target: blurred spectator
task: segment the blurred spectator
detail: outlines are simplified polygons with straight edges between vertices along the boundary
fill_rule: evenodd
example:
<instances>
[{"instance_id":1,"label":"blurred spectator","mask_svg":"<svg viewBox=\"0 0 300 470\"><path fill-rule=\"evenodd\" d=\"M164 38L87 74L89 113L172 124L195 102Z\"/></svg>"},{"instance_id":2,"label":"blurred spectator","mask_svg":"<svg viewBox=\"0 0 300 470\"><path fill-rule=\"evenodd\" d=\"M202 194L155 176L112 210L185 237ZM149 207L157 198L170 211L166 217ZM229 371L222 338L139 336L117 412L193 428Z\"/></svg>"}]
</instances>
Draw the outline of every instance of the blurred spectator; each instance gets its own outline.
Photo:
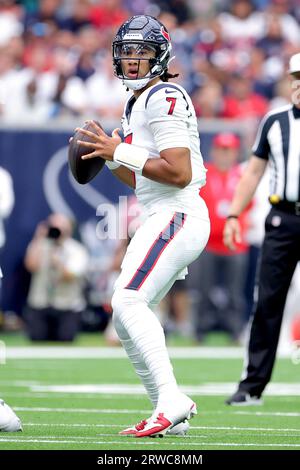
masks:
<instances>
[{"instance_id":1,"label":"blurred spectator","mask_svg":"<svg viewBox=\"0 0 300 470\"><path fill-rule=\"evenodd\" d=\"M79 33L82 28L90 25L91 2L88 0L74 0L72 3L72 8L69 14L59 22L60 28L64 30L68 30L73 33Z\"/></svg>"},{"instance_id":2,"label":"blurred spectator","mask_svg":"<svg viewBox=\"0 0 300 470\"><path fill-rule=\"evenodd\" d=\"M251 50L250 57L250 63L247 71L249 78L252 82L253 91L257 94L264 97L268 100L272 98L274 94L274 90L275 84L278 79L281 75L283 71L283 63L279 58L274 60L272 58L267 61L263 50L255 47Z\"/></svg>"},{"instance_id":3,"label":"blurred spectator","mask_svg":"<svg viewBox=\"0 0 300 470\"><path fill-rule=\"evenodd\" d=\"M123 2L120 0L104 0L106 1L94 5L91 9L90 14L90 19L92 24L96 27L100 29L107 29L116 28L127 19L130 15L128 11L123 8Z\"/></svg>"},{"instance_id":4,"label":"blurred spectator","mask_svg":"<svg viewBox=\"0 0 300 470\"><path fill-rule=\"evenodd\" d=\"M81 29L80 33L78 35L78 58L75 72L78 77L85 81L95 72L97 63L100 59L100 54L99 50L100 42L100 35L98 31L90 27L86 27Z\"/></svg>"},{"instance_id":5,"label":"blurred spectator","mask_svg":"<svg viewBox=\"0 0 300 470\"><path fill-rule=\"evenodd\" d=\"M196 320L196 331L197 339L201 341L207 333L213 329L221 329L227 331L234 341L238 341L243 328L245 301L243 296L244 280L247 257L248 244L245 238L247 223L247 212L241 222L243 230L243 239L236 251L232 252L224 246L222 234L228 212L228 208L234 191L242 171L238 161L240 150L240 141L236 135L229 133L223 133L217 135L214 139L211 153L212 161L206 164L208 172L206 185L201 189L201 196L205 200L210 214L211 226L211 234L205 251L201 256L198 266L199 272L203 273L199 279L199 287L201 295L200 304L198 308L198 316Z\"/></svg>"},{"instance_id":6,"label":"blurred spectator","mask_svg":"<svg viewBox=\"0 0 300 470\"><path fill-rule=\"evenodd\" d=\"M21 21L21 10L18 5L17 6L13 0L6 0L4 3L3 0L0 4L0 47L5 47L12 38L21 36L23 32L23 25Z\"/></svg>"},{"instance_id":7,"label":"blurred spectator","mask_svg":"<svg viewBox=\"0 0 300 470\"><path fill-rule=\"evenodd\" d=\"M105 118L120 118L126 100L128 96L128 92L126 92L126 88L122 85L121 81L114 77L112 67L110 53L106 53L99 61L97 71L86 81L87 103L87 107L90 113L94 116L99 116Z\"/></svg>"},{"instance_id":8,"label":"blurred spectator","mask_svg":"<svg viewBox=\"0 0 300 470\"><path fill-rule=\"evenodd\" d=\"M195 91L192 97L195 110L197 116L203 118L216 118L220 116L223 110L223 103L222 88L220 84L216 81L210 80L202 86L202 87Z\"/></svg>"},{"instance_id":9,"label":"blurred spectator","mask_svg":"<svg viewBox=\"0 0 300 470\"><path fill-rule=\"evenodd\" d=\"M31 35L38 36L43 36L47 34L51 31L55 30L59 28L59 8L62 0L40 0L38 3L38 9L34 10L27 10L25 15L24 22L25 32Z\"/></svg>"},{"instance_id":10,"label":"blurred spectator","mask_svg":"<svg viewBox=\"0 0 300 470\"><path fill-rule=\"evenodd\" d=\"M270 101L269 106L270 110L278 108L282 106L288 105L290 102L290 80L288 76L284 76L276 85L275 89L274 98Z\"/></svg>"},{"instance_id":11,"label":"blurred spectator","mask_svg":"<svg viewBox=\"0 0 300 470\"><path fill-rule=\"evenodd\" d=\"M43 47L38 47L33 50L29 60L29 66L19 71L16 71L13 75L11 70L9 79L6 83L6 98L3 108L3 119L7 121L39 123L51 118L66 114L70 116L73 114L85 112L86 100L85 91L82 80L74 75L75 62L72 54L66 54L64 50L58 49L51 55L53 68L49 70L49 61Z\"/></svg>"},{"instance_id":12,"label":"blurred spectator","mask_svg":"<svg viewBox=\"0 0 300 470\"><path fill-rule=\"evenodd\" d=\"M230 12L226 12L220 13L218 18L221 26L223 37L240 48L250 47L254 41L258 39L262 36L263 32L264 23L262 14L254 10L254 4L252 0L232 0L230 3Z\"/></svg>"},{"instance_id":13,"label":"blurred spectator","mask_svg":"<svg viewBox=\"0 0 300 470\"><path fill-rule=\"evenodd\" d=\"M253 92L253 83L247 73L235 73L230 78L228 86L228 92L224 98L224 105L222 115L223 118L238 119L242 119L253 118L258 119L266 113L268 108L268 104L265 98Z\"/></svg>"},{"instance_id":14,"label":"blurred spectator","mask_svg":"<svg viewBox=\"0 0 300 470\"><path fill-rule=\"evenodd\" d=\"M49 119L79 115L87 115L91 101L91 89L93 94L96 88L99 105L96 114L101 113L109 94L100 93L98 88L90 83L98 83L106 90L106 82L111 73L102 72L102 58L111 53L111 42L116 30L116 25L134 13L141 12L158 16L170 31L176 60L171 63L171 70L181 74L176 81L194 95L199 117L213 115L219 118L218 102L222 103L225 95L225 107L222 116L237 120L262 117L266 108L259 95L269 100L273 98L277 82L283 78L285 65L289 56L299 50L300 27L295 18L299 8L296 0L214 0L204 5L203 2L176 0L111 0L96 2L89 0L40 0L26 0L19 2L7 0L0 3L0 43L6 46L0 53L11 55L11 64L4 81L9 77L6 103L3 118L11 122L25 120L32 122L45 123ZM210 106L204 92L219 94L216 85L205 87L210 80L217 81L222 88L220 100L213 95L214 105ZM115 105L111 115L105 110L105 116L115 118L119 112ZM110 98L116 94L124 95L119 89L110 94ZM245 77L239 81L233 75ZM87 88L85 83L92 77ZM16 103L21 103L19 112ZM62 50L62 58L58 60L59 55ZM91 111L97 107L92 104Z\"/></svg>"},{"instance_id":15,"label":"blurred spectator","mask_svg":"<svg viewBox=\"0 0 300 470\"><path fill-rule=\"evenodd\" d=\"M280 19L277 15L272 15L270 14L266 16L265 25L265 29L263 37L259 39L256 43L256 47L263 49L264 53L267 58L274 56L282 56L283 50L285 43L285 38L283 34L283 30L282 25Z\"/></svg>"},{"instance_id":16,"label":"blurred spectator","mask_svg":"<svg viewBox=\"0 0 300 470\"><path fill-rule=\"evenodd\" d=\"M275 17L277 17L280 24L282 33L285 39L292 43L297 47L299 47L300 37L300 28L298 23L296 19L290 14L291 12L292 4L291 0L271 0L268 12ZM268 15L265 16L268 18Z\"/></svg>"},{"instance_id":17,"label":"blurred spectator","mask_svg":"<svg viewBox=\"0 0 300 470\"><path fill-rule=\"evenodd\" d=\"M186 0L156 0L155 4L157 5L159 9L155 14L158 15L162 12L169 12L176 16L179 24L189 21L192 17L192 12L189 5L189 2L186 2Z\"/></svg>"},{"instance_id":18,"label":"blurred spectator","mask_svg":"<svg viewBox=\"0 0 300 470\"><path fill-rule=\"evenodd\" d=\"M51 214L48 219L37 227L34 237L28 247L25 258L25 267L32 275L28 297L25 320L29 337L35 341L51 340L56 341L73 341L79 329L79 313L85 308L85 299L83 293L83 283L88 263L88 255L82 244L72 238L72 225L70 220L62 214Z\"/></svg>"}]
</instances>

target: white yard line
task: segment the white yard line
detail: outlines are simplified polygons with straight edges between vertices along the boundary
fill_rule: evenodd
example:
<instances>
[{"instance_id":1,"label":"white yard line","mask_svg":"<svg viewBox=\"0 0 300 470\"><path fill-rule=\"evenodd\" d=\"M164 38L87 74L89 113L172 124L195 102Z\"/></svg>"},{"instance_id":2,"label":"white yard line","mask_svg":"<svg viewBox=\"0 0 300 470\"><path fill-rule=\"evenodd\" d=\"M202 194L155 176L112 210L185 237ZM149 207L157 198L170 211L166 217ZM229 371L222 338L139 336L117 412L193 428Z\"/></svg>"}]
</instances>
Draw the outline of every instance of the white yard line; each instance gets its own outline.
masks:
<instances>
[{"instance_id":1,"label":"white yard line","mask_svg":"<svg viewBox=\"0 0 300 470\"><path fill-rule=\"evenodd\" d=\"M134 409L100 409L78 408L67 408L45 407L22 407L14 406L14 411L35 412L55 412L78 413L82 413L111 414L150 414L152 410ZM297 417L300 417L300 412L257 412L253 411L251 412L237 411L230 409L231 414L245 415L272 416ZM201 414L215 414L229 414L224 411L201 411L200 415Z\"/></svg>"},{"instance_id":2,"label":"white yard line","mask_svg":"<svg viewBox=\"0 0 300 470\"><path fill-rule=\"evenodd\" d=\"M113 438L119 437L117 432L112 433L98 433L93 436L68 436L68 437L57 435L37 435L39 436L33 435L22 435L21 438L23 440L34 439L38 438L39 439L44 439L59 440L65 438L75 440L81 440L79 439L85 440L88 442L95 439L100 438L106 437ZM212 436L208 436L201 434L203 435L199 435L177 436L168 436L167 439L181 439L186 442L195 439L207 439ZM130 441L134 440L136 442L142 442L138 439L134 439L133 437L129 437ZM285 434L284 437L290 437L290 434ZM248 438L254 435L247 435ZM129 439L124 437L121 439ZM277 437L276 435L271 437ZM107 442L110 443L109 439Z\"/></svg>"},{"instance_id":3,"label":"white yard line","mask_svg":"<svg viewBox=\"0 0 300 470\"><path fill-rule=\"evenodd\" d=\"M93 428L97 427L102 428L111 427L120 428L128 426L128 423L124 424L98 424L68 423L69 424L63 423L29 423L24 422L23 421L24 427L31 426L38 427L42 426L51 427L74 427Z\"/></svg>"},{"instance_id":4,"label":"white yard line","mask_svg":"<svg viewBox=\"0 0 300 470\"><path fill-rule=\"evenodd\" d=\"M38 438L33 439L11 438L4 438L0 437L0 442L34 443L77 444L90 444L110 446L111 445L135 446L140 445L145 446L149 445L153 446L164 445L173 446L175 447L180 446L191 446L204 447L200 450L205 450L205 446L232 447L257 447L261 448L268 447L281 448L300 447L300 444L286 444L264 443L266 444L258 443L244 443L230 442L226 443L222 442L188 442L187 440L172 442L168 440L156 442L152 440L149 442L142 440L136 440L127 441L123 440L117 441L101 441L97 440L93 441L86 440L66 439L61 440Z\"/></svg>"},{"instance_id":5,"label":"white yard line","mask_svg":"<svg viewBox=\"0 0 300 470\"><path fill-rule=\"evenodd\" d=\"M140 395L144 395L146 392L142 385L130 384L78 384L48 385L34 384L30 386L32 392L46 392L79 393L92 393L118 395L132 395L136 394ZM181 391L189 395L200 396L222 396L232 393L236 387L236 383L224 382L226 383L217 383L207 383L196 385L186 385L180 386ZM300 396L300 383L270 383L267 388L265 394L269 396Z\"/></svg>"},{"instance_id":6,"label":"white yard line","mask_svg":"<svg viewBox=\"0 0 300 470\"><path fill-rule=\"evenodd\" d=\"M190 429L193 430L221 430L240 431L244 431L277 432L300 432L300 428L284 428L280 427L276 428L258 427L247 427L225 426L191 426ZM28 423L24 422L24 427L30 426L37 427L43 426L48 427L70 427L95 428L108 428L106 427L122 428L128 426L128 423L118 424L95 424L73 423L39 423L41 422L33 423L32 422Z\"/></svg>"},{"instance_id":7,"label":"white yard line","mask_svg":"<svg viewBox=\"0 0 300 470\"><path fill-rule=\"evenodd\" d=\"M260 412L252 411L254 412L239 411L235 411L235 414L243 415L247 415L266 416L275 416L294 417L300 417L300 412Z\"/></svg>"},{"instance_id":8,"label":"white yard line","mask_svg":"<svg viewBox=\"0 0 300 470\"><path fill-rule=\"evenodd\" d=\"M35 346L13 347L7 346L6 351L6 359L55 359L59 358L66 359L72 359L76 358L80 359L93 358L110 359L127 358L123 348L99 347L89 347L39 346ZM171 358L183 358L196 359L200 358L211 359L240 359L244 357L244 348L240 347L169 347L168 350ZM292 348L291 351L281 353L279 357L290 357L292 353Z\"/></svg>"},{"instance_id":9,"label":"white yard line","mask_svg":"<svg viewBox=\"0 0 300 470\"><path fill-rule=\"evenodd\" d=\"M137 414L135 413L142 414L147 414L151 413L151 410L131 409L133 410L127 409L99 409L77 408L67 408L33 407L18 407L14 406L14 411L37 412L55 412L78 413L86 413L109 414Z\"/></svg>"}]
</instances>

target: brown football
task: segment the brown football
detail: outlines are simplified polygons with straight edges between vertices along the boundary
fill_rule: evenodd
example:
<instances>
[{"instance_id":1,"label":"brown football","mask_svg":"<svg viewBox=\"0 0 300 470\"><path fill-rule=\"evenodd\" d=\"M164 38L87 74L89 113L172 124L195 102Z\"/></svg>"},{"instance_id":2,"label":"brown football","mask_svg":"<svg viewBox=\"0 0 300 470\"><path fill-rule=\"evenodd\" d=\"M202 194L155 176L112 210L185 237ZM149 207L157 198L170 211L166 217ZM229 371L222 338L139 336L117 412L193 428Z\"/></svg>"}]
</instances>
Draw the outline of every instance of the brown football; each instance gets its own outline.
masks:
<instances>
[{"instance_id":1,"label":"brown football","mask_svg":"<svg viewBox=\"0 0 300 470\"><path fill-rule=\"evenodd\" d=\"M78 140L89 142L91 141L89 137L78 130L74 135L69 145L68 157L69 165L72 174L76 181L81 184L85 184L92 180L102 169L105 163L105 159L98 157L93 158L85 160L82 160L82 156L86 154L91 153L94 149L82 146L77 143ZM97 133L89 121L82 128L94 133ZM98 121L94 121L98 126L102 128Z\"/></svg>"}]
</instances>

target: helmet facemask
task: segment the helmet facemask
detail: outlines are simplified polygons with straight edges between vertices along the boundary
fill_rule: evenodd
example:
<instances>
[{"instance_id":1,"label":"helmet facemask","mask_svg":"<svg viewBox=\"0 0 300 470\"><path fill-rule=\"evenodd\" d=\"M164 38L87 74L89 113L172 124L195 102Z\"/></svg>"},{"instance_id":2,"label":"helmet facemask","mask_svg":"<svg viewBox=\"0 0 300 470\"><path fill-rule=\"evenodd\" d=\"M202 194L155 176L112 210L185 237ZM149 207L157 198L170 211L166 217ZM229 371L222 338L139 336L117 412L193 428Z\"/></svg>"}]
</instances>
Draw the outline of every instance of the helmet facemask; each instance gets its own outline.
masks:
<instances>
[{"instance_id":1,"label":"helmet facemask","mask_svg":"<svg viewBox=\"0 0 300 470\"><path fill-rule=\"evenodd\" d=\"M123 24L120 28L113 43L113 59L114 73L118 78L122 79L124 84L129 88L133 90L138 90L143 88L153 79L160 76L167 70L170 59L171 45L169 36L163 25L153 17L140 15L132 18ZM147 61L149 68L148 72L144 73L144 61ZM135 64L132 68L133 73L126 74L126 70L130 72L129 64Z\"/></svg>"},{"instance_id":2,"label":"helmet facemask","mask_svg":"<svg viewBox=\"0 0 300 470\"><path fill-rule=\"evenodd\" d=\"M166 57L170 55L170 49L165 45L158 45L154 43L139 41L119 41L113 43L113 56L114 72L117 77L123 80L124 85L133 90L138 90L146 86L150 81L164 73L165 69L162 62L166 62ZM141 75L142 63L146 61L149 65L149 70L145 75ZM128 63L127 70L130 69L134 72L127 75L124 70L125 61Z\"/></svg>"}]
</instances>

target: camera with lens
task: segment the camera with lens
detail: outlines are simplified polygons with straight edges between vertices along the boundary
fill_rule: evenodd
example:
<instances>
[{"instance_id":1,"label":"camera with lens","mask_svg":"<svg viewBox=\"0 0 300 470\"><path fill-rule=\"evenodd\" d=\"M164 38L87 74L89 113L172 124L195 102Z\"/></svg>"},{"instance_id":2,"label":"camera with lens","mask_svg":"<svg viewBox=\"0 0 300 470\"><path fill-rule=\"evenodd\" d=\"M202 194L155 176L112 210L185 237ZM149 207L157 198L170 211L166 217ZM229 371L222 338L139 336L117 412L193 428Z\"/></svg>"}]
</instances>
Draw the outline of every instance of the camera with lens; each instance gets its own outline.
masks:
<instances>
[{"instance_id":1,"label":"camera with lens","mask_svg":"<svg viewBox=\"0 0 300 470\"><path fill-rule=\"evenodd\" d=\"M60 238L61 234L61 230L58 228L54 226L49 226L47 234L47 238L54 240L58 240Z\"/></svg>"}]
</instances>

